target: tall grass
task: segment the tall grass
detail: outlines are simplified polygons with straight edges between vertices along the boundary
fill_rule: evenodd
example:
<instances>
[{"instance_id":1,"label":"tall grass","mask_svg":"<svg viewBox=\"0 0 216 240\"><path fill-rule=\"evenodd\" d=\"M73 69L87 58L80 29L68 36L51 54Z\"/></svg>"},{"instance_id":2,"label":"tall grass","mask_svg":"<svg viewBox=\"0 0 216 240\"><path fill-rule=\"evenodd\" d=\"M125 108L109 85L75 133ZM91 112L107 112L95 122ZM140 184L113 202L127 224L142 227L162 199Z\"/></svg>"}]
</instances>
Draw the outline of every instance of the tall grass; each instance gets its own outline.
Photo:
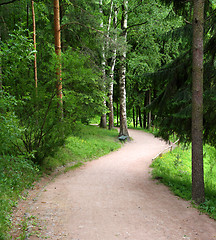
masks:
<instances>
[{"instance_id":1,"label":"tall grass","mask_svg":"<svg viewBox=\"0 0 216 240\"><path fill-rule=\"evenodd\" d=\"M181 197L187 200L191 200L192 196L191 195L192 182L191 171L191 148L186 148L181 146L176 148L171 152L165 154L154 161L151 166L153 169L152 174L154 178L159 180L170 188L176 195ZM204 175L205 187L206 201L202 204L198 206L200 210L205 212L209 214L212 218L216 219L216 164L216 149L208 145L204 145Z\"/></svg>"}]
</instances>

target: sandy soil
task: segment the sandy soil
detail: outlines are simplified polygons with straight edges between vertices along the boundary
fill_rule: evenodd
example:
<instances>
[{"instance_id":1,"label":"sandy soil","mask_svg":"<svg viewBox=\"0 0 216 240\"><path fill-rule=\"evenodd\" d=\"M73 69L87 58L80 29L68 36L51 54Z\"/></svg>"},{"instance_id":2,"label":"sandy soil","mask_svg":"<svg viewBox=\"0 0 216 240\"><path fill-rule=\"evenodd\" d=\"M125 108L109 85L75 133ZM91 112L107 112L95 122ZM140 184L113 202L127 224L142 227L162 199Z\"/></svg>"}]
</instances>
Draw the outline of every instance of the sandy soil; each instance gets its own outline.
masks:
<instances>
[{"instance_id":1,"label":"sandy soil","mask_svg":"<svg viewBox=\"0 0 216 240\"><path fill-rule=\"evenodd\" d=\"M149 166L153 157L168 146L163 142L151 135L140 131L130 130L130 136L135 140L126 144L119 150L108 155L88 163L78 169L59 176L52 181L44 188L39 188L26 203L26 214L37 216L42 225L37 233L26 238L32 240L47 237L54 240L62 239L67 240L113 240L117 239L140 240L178 240L183 239L212 240L216 240L216 222L205 215L201 215L197 210L191 207L189 202L184 201L175 196L164 186L151 179ZM23 206L19 208L18 212L22 210ZM30 233L32 226L29 226Z\"/></svg>"}]
</instances>

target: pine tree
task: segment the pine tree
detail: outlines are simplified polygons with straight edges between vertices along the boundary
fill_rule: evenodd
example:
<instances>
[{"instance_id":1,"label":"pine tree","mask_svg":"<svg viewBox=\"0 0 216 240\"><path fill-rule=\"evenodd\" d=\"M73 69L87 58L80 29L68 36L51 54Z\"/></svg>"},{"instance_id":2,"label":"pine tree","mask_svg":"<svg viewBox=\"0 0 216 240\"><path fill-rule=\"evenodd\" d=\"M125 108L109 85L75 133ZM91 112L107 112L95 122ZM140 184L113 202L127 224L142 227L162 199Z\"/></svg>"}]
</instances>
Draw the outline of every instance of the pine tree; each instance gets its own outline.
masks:
<instances>
[{"instance_id":1,"label":"pine tree","mask_svg":"<svg viewBox=\"0 0 216 240\"><path fill-rule=\"evenodd\" d=\"M195 202L200 203L205 202L204 185L203 160L203 49L204 15L204 10L205 0L194 0L193 27L193 54L192 77L192 138L192 198Z\"/></svg>"},{"instance_id":2,"label":"pine tree","mask_svg":"<svg viewBox=\"0 0 216 240\"><path fill-rule=\"evenodd\" d=\"M57 67L56 71L57 81L56 86L57 92L57 96L59 99L59 105L61 113L61 119L63 116L63 103L62 86L61 67L61 36L60 19L59 0L54 0L54 28L55 46L55 52L57 56Z\"/></svg>"}]
</instances>

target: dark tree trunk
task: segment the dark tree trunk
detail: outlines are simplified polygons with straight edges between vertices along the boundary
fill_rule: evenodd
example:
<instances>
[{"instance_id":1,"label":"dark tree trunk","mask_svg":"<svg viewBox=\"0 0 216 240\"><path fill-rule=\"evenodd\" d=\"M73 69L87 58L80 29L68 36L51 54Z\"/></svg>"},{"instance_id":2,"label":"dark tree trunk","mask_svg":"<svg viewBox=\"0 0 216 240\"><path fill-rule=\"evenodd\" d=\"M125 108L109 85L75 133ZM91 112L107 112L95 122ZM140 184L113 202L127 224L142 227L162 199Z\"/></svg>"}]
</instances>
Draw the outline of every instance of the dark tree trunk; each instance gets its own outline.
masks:
<instances>
[{"instance_id":1,"label":"dark tree trunk","mask_svg":"<svg viewBox=\"0 0 216 240\"><path fill-rule=\"evenodd\" d=\"M148 114L148 129L152 128L151 127L152 116L151 115L151 110ZM149 90L148 93L148 103L150 106L151 102L151 90Z\"/></svg>"},{"instance_id":2,"label":"dark tree trunk","mask_svg":"<svg viewBox=\"0 0 216 240\"><path fill-rule=\"evenodd\" d=\"M204 16L204 0L194 0L194 5L193 28L193 59L192 82L192 198L195 202L200 203L204 202L205 198L204 187L203 160L203 38Z\"/></svg>"},{"instance_id":3,"label":"dark tree trunk","mask_svg":"<svg viewBox=\"0 0 216 240\"><path fill-rule=\"evenodd\" d=\"M117 114L116 113L117 116L117 128L119 125L119 106L117 102L117 110L116 108Z\"/></svg>"},{"instance_id":4,"label":"dark tree trunk","mask_svg":"<svg viewBox=\"0 0 216 240\"><path fill-rule=\"evenodd\" d=\"M134 129L136 127L135 114L135 110L133 106L133 123Z\"/></svg>"},{"instance_id":5,"label":"dark tree trunk","mask_svg":"<svg viewBox=\"0 0 216 240\"><path fill-rule=\"evenodd\" d=\"M139 117L138 111L138 107L136 107L136 129L138 126L138 115Z\"/></svg>"},{"instance_id":6,"label":"dark tree trunk","mask_svg":"<svg viewBox=\"0 0 216 240\"><path fill-rule=\"evenodd\" d=\"M143 118L143 128L146 129L147 116L145 108L147 105L147 94L145 94L144 101L144 105Z\"/></svg>"},{"instance_id":7,"label":"dark tree trunk","mask_svg":"<svg viewBox=\"0 0 216 240\"><path fill-rule=\"evenodd\" d=\"M139 120L140 127L142 128L142 116L140 107L138 106Z\"/></svg>"}]
</instances>

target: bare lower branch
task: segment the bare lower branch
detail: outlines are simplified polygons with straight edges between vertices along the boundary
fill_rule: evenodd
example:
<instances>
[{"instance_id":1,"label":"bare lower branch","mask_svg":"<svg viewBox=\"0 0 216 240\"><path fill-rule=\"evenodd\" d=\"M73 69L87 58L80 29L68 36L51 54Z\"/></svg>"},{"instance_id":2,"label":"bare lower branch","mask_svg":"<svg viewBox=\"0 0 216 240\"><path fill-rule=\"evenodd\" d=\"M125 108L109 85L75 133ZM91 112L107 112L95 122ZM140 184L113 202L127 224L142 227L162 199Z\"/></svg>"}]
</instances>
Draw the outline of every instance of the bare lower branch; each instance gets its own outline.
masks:
<instances>
[{"instance_id":1,"label":"bare lower branch","mask_svg":"<svg viewBox=\"0 0 216 240\"><path fill-rule=\"evenodd\" d=\"M0 6L3 5L9 4L14 2L18 0L10 0L12 1L0 3Z\"/></svg>"},{"instance_id":2,"label":"bare lower branch","mask_svg":"<svg viewBox=\"0 0 216 240\"><path fill-rule=\"evenodd\" d=\"M127 30L134 27L143 25L149 22L147 21L144 22L132 25L127 27Z\"/></svg>"}]
</instances>

